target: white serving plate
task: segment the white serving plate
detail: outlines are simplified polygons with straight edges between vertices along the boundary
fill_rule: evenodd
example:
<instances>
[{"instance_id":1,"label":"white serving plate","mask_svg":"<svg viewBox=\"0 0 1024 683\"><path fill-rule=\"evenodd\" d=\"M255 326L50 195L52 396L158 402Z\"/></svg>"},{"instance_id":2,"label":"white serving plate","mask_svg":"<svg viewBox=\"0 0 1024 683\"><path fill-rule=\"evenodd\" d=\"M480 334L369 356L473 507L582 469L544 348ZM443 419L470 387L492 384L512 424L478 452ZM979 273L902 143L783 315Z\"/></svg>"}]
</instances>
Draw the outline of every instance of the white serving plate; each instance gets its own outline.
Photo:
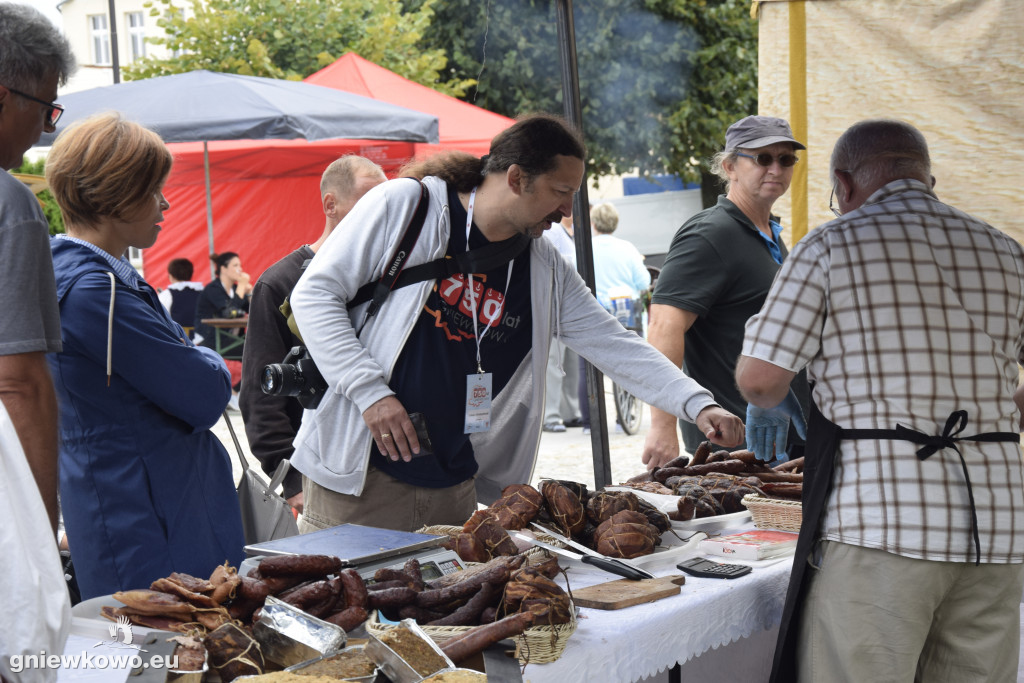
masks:
<instances>
[{"instance_id":1,"label":"white serving plate","mask_svg":"<svg viewBox=\"0 0 1024 683\"><path fill-rule=\"evenodd\" d=\"M672 528L678 532L688 532L679 534L685 536L695 531L703 531L712 532L727 528L742 526L753 520L748 509L738 512L725 514L709 517L699 518L687 521L672 521ZM629 491L651 504L663 513L676 512L680 496L652 493L627 487L615 486L607 486L604 490L615 491Z\"/></svg>"},{"instance_id":2,"label":"white serving plate","mask_svg":"<svg viewBox=\"0 0 1024 683\"><path fill-rule=\"evenodd\" d=\"M672 521L673 530L690 533L697 531L715 532L723 529L744 526L752 523L751 513L747 510L737 512L695 519L684 521Z\"/></svg>"}]
</instances>

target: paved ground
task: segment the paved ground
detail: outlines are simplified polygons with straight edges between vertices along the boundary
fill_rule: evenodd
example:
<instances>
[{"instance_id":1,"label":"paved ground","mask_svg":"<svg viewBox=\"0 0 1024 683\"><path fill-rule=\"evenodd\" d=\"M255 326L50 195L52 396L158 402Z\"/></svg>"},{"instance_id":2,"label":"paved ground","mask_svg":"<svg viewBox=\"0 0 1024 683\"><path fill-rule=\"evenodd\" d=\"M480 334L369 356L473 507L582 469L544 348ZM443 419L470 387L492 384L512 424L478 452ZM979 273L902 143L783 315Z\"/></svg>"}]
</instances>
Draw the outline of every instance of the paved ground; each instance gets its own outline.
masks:
<instances>
[{"instance_id":1,"label":"paved ground","mask_svg":"<svg viewBox=\"0 0 1024 683\"><path fill-rule=\"evenodd\" d=\"M563 433L544 433L541 440L540 450L532 484L536 485L542 477L573 480L586 484L592 488L594 484L591 435L584 435L581 428L571 428ZM611 399L610 382L606 379L606 409L609 422L609 444L613 482L618 482L645 471L640 459L650 420L650 407L643 406L640 430L636 435L629 436L615 431L615 410ZM235 455L235 449L225 422L221 420L213 430L224 443L232 458L236 481L240 478L241 468ZM240 413L229 411L229 415L240 444L249 462L258 467L258 462L250 455Z\"/></svg>"}]
</instances>

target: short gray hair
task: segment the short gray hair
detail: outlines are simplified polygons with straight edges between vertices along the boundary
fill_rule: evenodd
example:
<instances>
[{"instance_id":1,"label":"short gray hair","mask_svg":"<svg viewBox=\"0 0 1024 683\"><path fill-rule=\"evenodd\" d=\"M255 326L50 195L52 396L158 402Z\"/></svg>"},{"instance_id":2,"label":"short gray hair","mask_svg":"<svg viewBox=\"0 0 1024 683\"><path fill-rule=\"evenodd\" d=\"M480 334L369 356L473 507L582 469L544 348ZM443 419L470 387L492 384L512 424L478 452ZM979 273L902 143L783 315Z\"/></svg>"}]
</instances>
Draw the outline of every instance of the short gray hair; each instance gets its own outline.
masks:
<instances>
[{"instance_id":1,"label":"short gray hair","mask_svg":"<svg viewBox=\"0 0 1024 683\"><path fill-rule=\"evenodd\" d=\"M837 141L832 153L830 165L830 174L833 185L837 182L836 171L849 171L859 186L876 188L897 179L911 178L930 184L931 173L930 160L927 142L920 131L907 122L889 119L872 119L858 122L846 130Z\"/></svg>"},{"instance_id":2,"label":"short gray hair","mask_svg":"<svg viewBox=\"0 0 1024 683\"><path fill-rule=\"evenodd\" d=\"M43 79L56 75L59 85L64 85L76 66L69 42L46 17L33 7L3 2L0 6L0 85L18 90L29 91L35 90Z\"/></svg>"},{"instance_id":3,"label":"short gray hair","mask_svg":"<svg viewBox=\"0 0 1024 683\"><path fill-rule=\"evenodd\" d=\"M594 230L602 234L610 234L616 230L619 222L619 214L614 205L607 203L603 203L594 208L591 212L591 220Z\"/></svg>"},{"instance_id":4,"label":"short gray hair","mask_svg":"<svg viewBox=\"0 0 1024 683\"><path fill-rule=\"evenodd\" d=\"M350 154L341 157L332 162L325 170L321 179L320 188L321 196L330 191L340 195L344 195L352 191L357 177L361 175L375 175L384 173L380 166L364 157Z\"/></svg>"}]
</instances>

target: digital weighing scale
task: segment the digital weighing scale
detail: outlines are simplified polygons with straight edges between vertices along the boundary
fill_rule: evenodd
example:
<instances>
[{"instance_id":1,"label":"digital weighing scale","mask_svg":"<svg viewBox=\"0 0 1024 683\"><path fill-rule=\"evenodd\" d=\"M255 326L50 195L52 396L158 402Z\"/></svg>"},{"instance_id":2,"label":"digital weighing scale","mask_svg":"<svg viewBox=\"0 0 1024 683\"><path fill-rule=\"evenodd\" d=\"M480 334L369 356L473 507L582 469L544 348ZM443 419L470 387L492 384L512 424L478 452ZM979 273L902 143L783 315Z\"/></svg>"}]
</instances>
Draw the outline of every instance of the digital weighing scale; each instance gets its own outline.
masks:
<instances>
[{"instance_id":1,"label":"digital weighing scale","mask_svg":"<svg viewBox=\"0 0 1024 683\"><path fill-rule=\"evenodd\" d=\"M341 560L344 567L353 567L364 579L371 579L376 570L385 567L400 569L409 558L419 559L423 580L430 580L465 568L465 563L452 551L438 547L447 537L434 535L391 530L352 524L344 524L315 532L245 546L244 551L251 557L243 563L242 574L248 573L248 565L255 565L254 556L312 554L335 556Z\"/></svg>"}]
</instances>

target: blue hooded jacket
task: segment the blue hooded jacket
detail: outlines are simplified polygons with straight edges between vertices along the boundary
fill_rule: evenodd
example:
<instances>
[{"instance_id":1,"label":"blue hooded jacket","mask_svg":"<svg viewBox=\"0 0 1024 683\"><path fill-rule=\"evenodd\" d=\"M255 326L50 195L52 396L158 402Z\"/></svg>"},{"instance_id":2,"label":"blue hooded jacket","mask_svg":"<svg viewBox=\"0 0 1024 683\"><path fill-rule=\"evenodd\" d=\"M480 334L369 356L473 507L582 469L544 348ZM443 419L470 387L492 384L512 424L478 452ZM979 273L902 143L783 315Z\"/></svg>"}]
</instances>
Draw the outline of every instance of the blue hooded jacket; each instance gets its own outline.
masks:
<instances>
[{"instance_id":1,"label":"blue hooded jacket","mask_svg":"<svg viewBox=\"0 0 1024 683\"><path fill-rule=\"evenodd\" d=\"M148 588L152 581L176 571L206 578L217 565L229 561L236 567L243 558L243 533L229 456L211 430L231 397L230 375L222 359L212 350L195 347L159 302L156 292L142 281L138 291L121 281L99 254L69 240L53 239L51 245L60 306L63 352L48 355L60 408L60 491L65 525L83 599L123 590Z\"/></svg>"}]
</instances>

